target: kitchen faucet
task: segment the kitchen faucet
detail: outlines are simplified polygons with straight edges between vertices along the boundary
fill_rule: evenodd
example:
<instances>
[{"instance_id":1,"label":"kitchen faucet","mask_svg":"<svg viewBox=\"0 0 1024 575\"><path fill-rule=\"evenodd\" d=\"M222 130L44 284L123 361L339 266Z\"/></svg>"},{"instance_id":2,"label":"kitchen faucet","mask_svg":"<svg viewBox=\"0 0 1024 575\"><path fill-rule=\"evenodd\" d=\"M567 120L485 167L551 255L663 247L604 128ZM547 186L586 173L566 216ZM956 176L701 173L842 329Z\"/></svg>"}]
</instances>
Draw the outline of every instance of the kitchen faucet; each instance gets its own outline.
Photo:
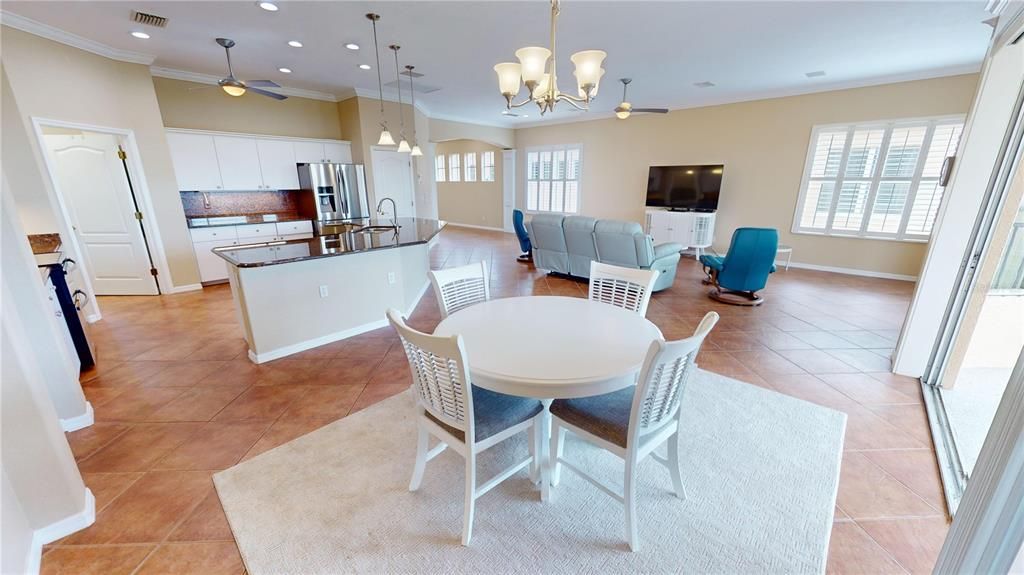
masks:
<instances>
[{"instance_id":1,"label":"kitchen faucet","mask_svg":"<svg viewBox=\"0 0 1024 575\"><path fill-rule=\"evenodd\" d=\"M398 226L397 221L397 209L395 201L389 197L385 197L378 203L377 210L378 215L384 215L385 212L381 208L385 201L390 201L392 205L392 225L397 229Z\"/></svg>"}]
</instances>

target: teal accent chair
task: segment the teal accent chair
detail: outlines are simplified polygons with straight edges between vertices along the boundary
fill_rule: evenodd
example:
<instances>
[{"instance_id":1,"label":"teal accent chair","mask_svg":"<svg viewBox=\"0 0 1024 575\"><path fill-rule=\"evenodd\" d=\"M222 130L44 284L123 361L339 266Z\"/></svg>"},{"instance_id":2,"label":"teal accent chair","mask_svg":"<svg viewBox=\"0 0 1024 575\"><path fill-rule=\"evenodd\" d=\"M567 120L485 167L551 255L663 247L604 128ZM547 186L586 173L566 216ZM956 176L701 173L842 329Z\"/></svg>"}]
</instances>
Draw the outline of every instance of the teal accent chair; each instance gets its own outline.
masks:
<instances>
[{"instance_id":1,"label":"teal accent chair","mask_svg":"<svg viewBox=\"0 0 1024 575\"><path fill-rule=\"evenodd\" d=\"M725 257L708 255L701 256L700 260L709 276L708 283L713 284L714 288L709 294L712 299L735 305L760 305L765 300L755 292L763 289L766 285L769 275L775 271L774 262L778 247L778 230L770 228L739 228L734 231L729 249Z\"/></svg>"}]
</instances>

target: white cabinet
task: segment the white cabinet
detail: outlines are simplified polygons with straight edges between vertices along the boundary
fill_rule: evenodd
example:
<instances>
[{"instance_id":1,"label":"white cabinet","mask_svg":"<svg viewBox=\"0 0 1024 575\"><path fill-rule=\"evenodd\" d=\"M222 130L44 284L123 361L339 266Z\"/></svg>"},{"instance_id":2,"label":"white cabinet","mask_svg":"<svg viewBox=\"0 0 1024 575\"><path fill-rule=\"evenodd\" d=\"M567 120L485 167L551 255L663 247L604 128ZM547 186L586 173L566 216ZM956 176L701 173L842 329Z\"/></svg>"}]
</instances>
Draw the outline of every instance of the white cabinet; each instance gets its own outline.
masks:
<instances>
[{"instance_id":1,"label":"white cabinet","mask_svg":"<svg viewBox=\"0 0 1024 575\"><path fill-rule=\"evenodd\" d=\"M311 220L298 220L300 221L282 222L276 223L276 229L278 237L285 237L295 235L307 235L312 236L313 229Z\"/></svg>"},{"instance_id":2,"label":"white cabinet","mask_svg":"<svg viewBox=\"0 0 1024 575\"><path fill-rule=\"evenodd\" d=\"M197 134L174 132L167 132L167 139L173 162L173 166L177 181L180 190L211 191L224 189L213 136L206 134Z\"/></svg>"},{"instance_id":3,"label":"white cabinet","mask_svg":"<svg viewBox=\"0 0 1024 575\"><path fill-rule=\"evenodd\" d=\"M255 244L284 240L306 239L314 237L312 223L309 219L287 222L234 225L191 229L191 236L202 283L222 281L228 279L228 269L225 260L212 252L213 248L236 245ZM308 244L286 245L273 247L283 251L282 257L296 257L309 254Z\"/></svg>"},{"instance_id":4,"label":"white cabinet","mask_svg":"<svg viewBox=\"0 0 1024 575\"><path fill-rule=\"evenodd\" d=\"M257 146L256 139L248 137L222 136L214 136L214 142L217 154L218 162L224 189L231 190L250 190L263 189L263 183Z\"/></svg>"},{"instance_id":5,"label":"white cabinet","mask_svg":"<svg viewBox=\"0 0 1024 575\"><path fill-rule=\"evenodd\" d=\"M274 190L288 190L300 188L295 157L294 143L286 140L257 139L256 142L262 179L263 188Z\"/></svg>"},{"instance_id":6,"label":"white cabinet","mask_svg":"<svg viewBox=\"0 0 1024 575\"><path fill-rule=\"evenodd\" d=\"M308 141L294 141L295 159L297 163L351 163L351 148L349 143L341 142L328 142L328 143Z\"/></svg>"},{"instance_id":7,"label":"white cabinet","mask_svg":"<svg viewBox=\"0 0 1024 575\"><path fill-rule=\"evenodd\" d=\"M196 242L193 244L200 274L201 281L204 283L224 280L228 279L228 273L227 262L219 256L213 253L211 249L215 248L236 245L239 241L227 239L228 240L219 240Z\"/></svg>"},{"instance_id":8,"label":"white cabinet","mask_svg":"<svg viewBox=\"0 0 1024 575\"><path fill-rule=\"evenodd\" d=\"M652 210L647 213L647 233L653 237L655 244L674 242L681 244L685 248L696 248L698 256L702 249L710 246L713 242L716 214L699 212L675 212L664 210Z\"/></svg>"}]
</instances>

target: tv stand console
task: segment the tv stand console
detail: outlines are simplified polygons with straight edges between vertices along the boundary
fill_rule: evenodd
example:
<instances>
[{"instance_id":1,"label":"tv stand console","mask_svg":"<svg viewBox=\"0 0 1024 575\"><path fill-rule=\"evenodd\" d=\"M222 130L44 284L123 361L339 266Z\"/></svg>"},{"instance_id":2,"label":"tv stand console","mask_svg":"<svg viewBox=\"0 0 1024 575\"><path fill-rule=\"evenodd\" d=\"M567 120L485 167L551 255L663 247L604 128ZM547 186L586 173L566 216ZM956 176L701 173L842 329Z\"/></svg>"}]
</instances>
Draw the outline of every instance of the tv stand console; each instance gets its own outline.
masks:
<instances>
[{"instance_id":1,"label":"tv stand console","mask_svg":"<svg viewBox=\"0 0 1024 575\"><path fill-rule=\"evenodd\" d=\"M716 212L682 211L672 211L664 209L648 209L646 213L646 230L653 238L656 244L668 242L676 242L680 244L686 249L693 248L695 252L695 258L699 258L705 248L710 247L713 243Z\"/></svg>"}]
</instances>

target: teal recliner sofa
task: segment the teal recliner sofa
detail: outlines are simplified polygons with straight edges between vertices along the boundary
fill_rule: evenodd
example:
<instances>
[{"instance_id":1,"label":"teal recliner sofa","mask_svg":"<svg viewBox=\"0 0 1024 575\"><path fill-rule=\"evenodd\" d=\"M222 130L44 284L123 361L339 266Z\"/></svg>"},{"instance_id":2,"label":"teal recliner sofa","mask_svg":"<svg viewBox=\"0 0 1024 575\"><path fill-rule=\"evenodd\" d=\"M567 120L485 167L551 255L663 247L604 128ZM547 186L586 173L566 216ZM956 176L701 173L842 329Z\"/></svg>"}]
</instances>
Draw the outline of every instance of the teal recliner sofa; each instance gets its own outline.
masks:
<instances>
[{"instance_id":1,"label":"teal recliner sofa","mask_svg":"<svg viewBox=\"0 0 1024 575\"><path fill-rule=\"evenodd\" d=\"M725 257L710 255L704 255L699 258L709 276L706 282L715 285L709 295L712 299L735 305L760 305L765 300L757 292L765 287L770 274L776 270L774 262L778 248L778 230L769 228L739 228L734 231L729 249Z\"/></svg>"},{"instance_id":2,"label":"teal recliner sofa","mask_svg":"<svg viewBox=\"0 0 1024 575\"><path fill-rule=\"evenodd\" d=\"M654 286L653 291L660 291L672 286L683 246L677 243L666 243L655 246L652 237L645 234L639 223L613 220L601 220L580 216L564 216L553 214L536 214L526 226L534 252L534 264L538 269L583 278L589 278L590 262L594 261L636 269L651 269L659 272L659 276Z\"/></svg>"}]
</instances>

